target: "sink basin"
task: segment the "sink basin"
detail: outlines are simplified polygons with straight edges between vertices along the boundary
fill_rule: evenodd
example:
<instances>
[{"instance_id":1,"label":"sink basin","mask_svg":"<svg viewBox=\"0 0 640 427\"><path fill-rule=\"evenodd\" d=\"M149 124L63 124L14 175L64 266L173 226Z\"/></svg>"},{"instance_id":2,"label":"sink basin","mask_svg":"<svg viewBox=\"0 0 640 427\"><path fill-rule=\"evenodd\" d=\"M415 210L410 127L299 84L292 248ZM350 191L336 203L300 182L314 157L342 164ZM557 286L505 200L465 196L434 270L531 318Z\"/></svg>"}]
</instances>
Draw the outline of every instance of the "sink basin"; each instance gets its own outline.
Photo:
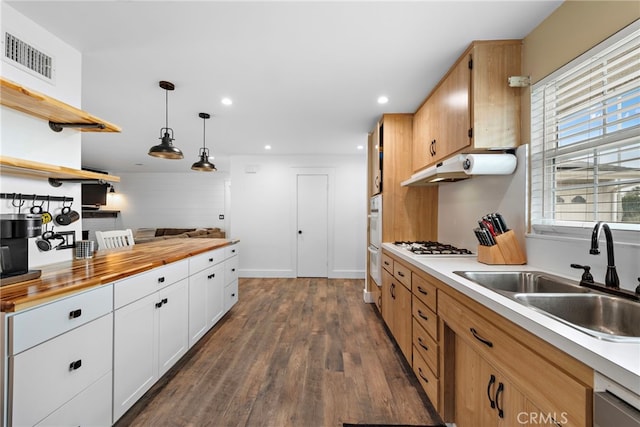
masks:
<instances>
[{"instance_id":1,"label":"sink basin","mask_svg":"<svg viewBox=\"0 0 640 427\"><path fill-rule=\"evenodd\" d=\"M457 271L455 273L478 284L493 290L512 293L587 293L591 290L580 286L577 282L543 272L533 271Z\"/></svg>"},{"instance_id":2,"label":"sink basin","mask_svg":"<svg viewBox=\"0 0 640 427\"><path fill-rule=\"evenodd\" d=\"M640 340L640 303L627 300L622 298L594 293L588 294L518 294L513 297L518 301L541 311L587 333L605 340Z\"/></svg>"}]
</instances>

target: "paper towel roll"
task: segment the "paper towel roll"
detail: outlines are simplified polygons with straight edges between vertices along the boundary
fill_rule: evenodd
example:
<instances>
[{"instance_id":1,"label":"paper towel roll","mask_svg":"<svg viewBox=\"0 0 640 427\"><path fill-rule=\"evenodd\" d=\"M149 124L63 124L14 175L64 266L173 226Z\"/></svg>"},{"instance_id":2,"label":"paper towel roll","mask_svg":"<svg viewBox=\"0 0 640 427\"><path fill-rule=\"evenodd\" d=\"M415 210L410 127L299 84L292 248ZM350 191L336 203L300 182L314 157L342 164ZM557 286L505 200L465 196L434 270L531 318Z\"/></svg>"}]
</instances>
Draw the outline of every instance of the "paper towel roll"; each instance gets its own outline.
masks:
<instances>
[{"instance_id":1,"label":"paper towel roll","mask_svg":"<svg viewBox=\"0 0 640 427\"><path fill-rule=\"evenodd\" d=\"M513 173L517 164L516 156L512 154L504 154L467 154L462 163L464 171L467 175L507 175Z\"/></svg>"}]
</instances>

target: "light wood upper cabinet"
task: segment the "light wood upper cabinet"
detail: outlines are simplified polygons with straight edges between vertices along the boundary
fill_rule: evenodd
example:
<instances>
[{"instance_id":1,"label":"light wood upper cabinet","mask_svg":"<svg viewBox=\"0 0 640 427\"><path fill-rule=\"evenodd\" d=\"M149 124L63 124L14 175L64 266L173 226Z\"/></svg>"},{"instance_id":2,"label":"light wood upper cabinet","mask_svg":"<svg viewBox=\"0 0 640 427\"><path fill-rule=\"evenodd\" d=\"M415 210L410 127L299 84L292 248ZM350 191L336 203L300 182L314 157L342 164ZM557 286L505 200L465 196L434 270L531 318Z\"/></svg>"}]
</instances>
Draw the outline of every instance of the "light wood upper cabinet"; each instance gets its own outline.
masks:
<instances>
[{"instance_id":1,"label":"light wood upper cabinet","mask_svg":"<svg viewBox=\"0 0 640 427\"><path fill-rule=\"evenodd\" d=\"M517 147L520 143L520 88L513 88L508 86L508 76L519 75L521 68L521 40L508 40L506 41L479 41L473 42L431 93L415 114L419 119L414 122L413 149L413 171L417 171L445 159L458 152L476 152L492 149L505 149Z\"/></svg>"},{"instance_id":2,"label":"light wood upper cabinet","mask_svg":"<svg viewBox=\"0 0 640 427\"><path fill-rule=\"evenodd\" d=\"M379 125L376 125L373 131L369 136L368 148L369 158L369 196L376 195L382 191L381 157L382 148L380 144L380 140Z\"/></svg>"}]
</instances>

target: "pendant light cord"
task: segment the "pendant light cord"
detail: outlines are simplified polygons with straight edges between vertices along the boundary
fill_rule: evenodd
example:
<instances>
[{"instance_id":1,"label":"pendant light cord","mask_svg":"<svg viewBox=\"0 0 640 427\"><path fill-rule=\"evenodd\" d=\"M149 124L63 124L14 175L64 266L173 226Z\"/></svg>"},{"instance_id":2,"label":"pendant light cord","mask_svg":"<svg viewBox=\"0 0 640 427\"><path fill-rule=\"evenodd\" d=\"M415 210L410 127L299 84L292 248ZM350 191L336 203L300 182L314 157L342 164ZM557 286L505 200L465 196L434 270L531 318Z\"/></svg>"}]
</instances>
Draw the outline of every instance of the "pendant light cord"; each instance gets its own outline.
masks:
<instances>
[{"instance_id":1,"label":"pendant light cord","mask_svg":"<svg viewBox=\"0 0 640 427\"><path fill-rule=\"evenodd\" d=\"M166 97L165 102L165 110L166 124L165 128L168 129L168 91L169 90L165 89L165 93Z\"/></svg>"}]
</instances>

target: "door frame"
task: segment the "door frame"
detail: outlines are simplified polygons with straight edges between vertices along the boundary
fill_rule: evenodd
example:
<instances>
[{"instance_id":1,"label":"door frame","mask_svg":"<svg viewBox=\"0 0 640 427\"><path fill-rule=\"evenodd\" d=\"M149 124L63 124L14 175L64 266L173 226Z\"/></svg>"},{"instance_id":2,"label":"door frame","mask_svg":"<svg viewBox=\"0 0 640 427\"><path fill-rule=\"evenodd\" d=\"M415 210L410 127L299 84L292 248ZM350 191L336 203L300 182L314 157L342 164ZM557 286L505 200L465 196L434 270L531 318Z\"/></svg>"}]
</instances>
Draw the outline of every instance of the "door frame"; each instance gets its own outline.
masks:
<instances>
[{"instance_id":1,"label":"door frame","mask_svg":"<svg viewBox=\"0 0 640 427\"><path fill-rule=\"evenodd\" d=\"M298 241L297 206L298 202L297 197L297 179L298 175L326 175L328 184L327 199L327 211L328 215L327 236L327 258L328 268L327 270L328 278L334 278L334 223L335 219L334 215L335 211L335 168L305 167L294 167L291 171L291 187L290 191L292 196L290 209L291 227L290 235L291 249L291 263L294 273L294 277L298 277L298 268L297 264L298 250Z\"/></svg>"}]
</instances>

